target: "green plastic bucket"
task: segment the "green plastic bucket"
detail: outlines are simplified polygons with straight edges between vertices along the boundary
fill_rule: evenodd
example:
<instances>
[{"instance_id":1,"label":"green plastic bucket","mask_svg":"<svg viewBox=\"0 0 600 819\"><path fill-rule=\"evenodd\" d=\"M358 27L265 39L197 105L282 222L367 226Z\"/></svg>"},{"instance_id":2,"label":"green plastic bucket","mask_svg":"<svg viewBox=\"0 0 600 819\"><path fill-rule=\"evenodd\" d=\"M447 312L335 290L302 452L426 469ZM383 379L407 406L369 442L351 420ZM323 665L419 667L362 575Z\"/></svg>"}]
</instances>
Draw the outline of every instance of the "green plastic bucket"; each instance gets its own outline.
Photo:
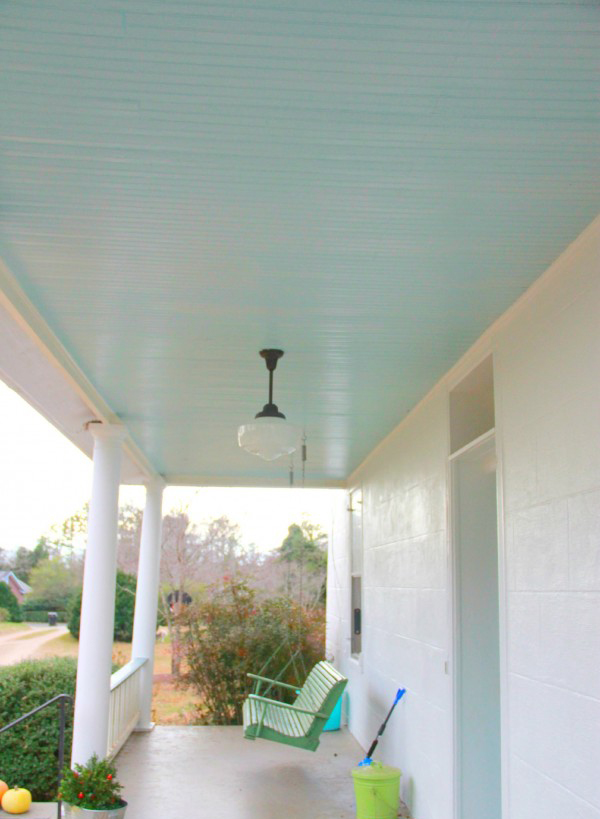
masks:
<instances>
[{"instance_id":1,"label":"green plastic bucket","mask_svg":"<svg viewBox=\"0 0 600 819\"><path fill-rule=\"evenodd\" d=\"M352 770L357 808L357 819L396 819L399 811L399 796L401 771L395 767L385 766L378 762L374 762L369 766L356 767Z\"/></svg>"}]
</instances>

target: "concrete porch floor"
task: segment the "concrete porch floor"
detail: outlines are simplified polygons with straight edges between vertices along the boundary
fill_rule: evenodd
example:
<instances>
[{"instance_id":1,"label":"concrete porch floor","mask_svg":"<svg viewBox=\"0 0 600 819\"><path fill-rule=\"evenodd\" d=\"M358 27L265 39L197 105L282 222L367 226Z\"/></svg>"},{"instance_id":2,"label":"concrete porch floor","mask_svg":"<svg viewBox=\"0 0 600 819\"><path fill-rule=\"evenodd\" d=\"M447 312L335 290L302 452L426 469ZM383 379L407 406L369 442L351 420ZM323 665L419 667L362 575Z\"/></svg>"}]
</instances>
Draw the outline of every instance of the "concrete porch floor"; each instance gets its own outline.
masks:
<instances>
[{"instance_id":1,"label":"concrete porch floor","mask_svg":"<svg viewBox=\"0 0 600 819\"><path fill-rule=\"evenodd\" d=\"M245 740L239 726L204 726L200 727L158 726L150 733L132 735L116 759L119 776L124 785L124 797L129 803L127 819L313 819L355 819L354 795L350 771L365 754L347 730L323 734L320 747L313 753L270 742Z\"/></svg>"}]
</instances>

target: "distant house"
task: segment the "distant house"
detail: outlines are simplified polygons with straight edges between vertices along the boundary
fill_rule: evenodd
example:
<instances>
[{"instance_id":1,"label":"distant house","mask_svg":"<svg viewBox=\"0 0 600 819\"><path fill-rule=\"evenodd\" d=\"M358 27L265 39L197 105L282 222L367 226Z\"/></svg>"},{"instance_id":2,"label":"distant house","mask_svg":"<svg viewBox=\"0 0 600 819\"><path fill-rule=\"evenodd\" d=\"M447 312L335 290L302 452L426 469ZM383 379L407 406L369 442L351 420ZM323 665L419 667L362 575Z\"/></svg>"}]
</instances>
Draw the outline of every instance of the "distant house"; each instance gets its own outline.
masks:
<instances>
[{"instance_id":1,"label":"distant house","mask_svg":"<svg viewBox=\"0 0 600 819\"><path fill-rule=\"evenodd\" d=\"M0 571L0 581L8 585L20 604L23 602L23 598L32 590L28 584L21 580L10 570Z\"/></svg>"}]
</instances>

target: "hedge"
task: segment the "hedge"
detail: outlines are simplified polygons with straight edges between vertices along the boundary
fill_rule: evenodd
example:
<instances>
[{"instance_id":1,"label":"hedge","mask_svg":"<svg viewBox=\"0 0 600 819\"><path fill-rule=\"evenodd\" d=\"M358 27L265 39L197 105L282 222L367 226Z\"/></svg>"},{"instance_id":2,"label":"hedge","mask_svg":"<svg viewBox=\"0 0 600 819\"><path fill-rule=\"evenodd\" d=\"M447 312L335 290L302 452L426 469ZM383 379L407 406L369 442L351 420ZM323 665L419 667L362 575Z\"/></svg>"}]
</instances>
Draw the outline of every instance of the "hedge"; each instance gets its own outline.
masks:
<instances>
[{"instance_id":1,"label":"hedge","mask_svg":"<svg viewBox=\"0 0 600 819\"><path fill-rule=\"evenodd\" d=\"M68 601L63 599L58 604L56 599L47 598L32 600L26 599L21 606L21 612L24 620L30 622L48 622L48 612L55 612L57 615L57 622L66 623L69 617L68 606Z\"/></svg>"},{"instance_id":2,"label":"hedge","mask_svg":"<svg viewBox=\"0 0 600 819\"><path fill-rule=\"evenodd\" d=\"M58 742L59 732L58 705L53 705L2 735L0 743L0 778L10 786L17 785L30 789L35 801L47 801L56 798L58 767ZM46 660L26 661L12 666L0 667L0 726L5 725L60 693L65 693L74 696L76 676L76 660L72 658L51 658ZM69 763L72 743L72 709L67 707L67 728L65 742L65 761Z\"/></svg>"},{"instance_id":3,"label":"hedge","mask_svg":"<svg viewBox=\"0 0 600 819\"><path fill-rule=\"evenodd\" d=\"M23 613L23 619L27 622L44 623L48 623L48 611L24 610ZM69 615L66 611L56 611L57 617L57 622L66 623Z\"/></svg>"},{"instance_id":4,"label":"hedge","mask_svg":"<svg viewBox=\"0 0 600 819\"><path fill-rule=\"evenodd\" d=\"M21 622L23 618L22 617L21 610L17 599L7 584L0 582L0 607L8 610L10 614L10 621L15 622Z\"/></svg>"},{"instance_id":5,"label":"hedge","mask_svg":"<svg viewBox=\"0 0 600 819\"><path fill-rule=\"evenodd\" d=\"M59 599L55 598L42 598L34 599L26 598L22 604L21 608L23 614L26 619L29 612L35 611L39 612L58 611L62 612L68 610L73 594L68 598L63 597Z\"/></svg>"}]
</instances>

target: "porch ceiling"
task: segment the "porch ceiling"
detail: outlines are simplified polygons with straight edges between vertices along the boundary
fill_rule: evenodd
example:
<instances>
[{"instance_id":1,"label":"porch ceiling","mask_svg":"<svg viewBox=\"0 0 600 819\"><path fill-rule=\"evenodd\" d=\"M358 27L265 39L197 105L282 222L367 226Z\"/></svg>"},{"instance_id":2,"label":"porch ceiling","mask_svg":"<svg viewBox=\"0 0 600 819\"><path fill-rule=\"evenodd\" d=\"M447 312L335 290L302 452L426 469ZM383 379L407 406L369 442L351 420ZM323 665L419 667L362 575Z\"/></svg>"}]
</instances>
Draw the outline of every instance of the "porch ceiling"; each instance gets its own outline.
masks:
<instances>
[{"instance_id":1,"label":"porch ceiling","mask_svg":"<svg viewBox=\"0 0 600 819\"><path fill-rule=\"evenodd\" d=\"M260 3L96 0L92 2L9 0L1 4L0 257L99 395L125 423L140 451L170 480L224 484L284 483L287 463L266 464L237 449L235 428L254 414L265 401L266 373L256 351L267 345L287 351L276 376L275 399L291 421L305 426L309 444L309 482L319 485L340 483L497 316L511 304L595 216L599 206L598 89L600 11L596 2L441 2L264 0Z\"/></svg>"}]
</instances>

